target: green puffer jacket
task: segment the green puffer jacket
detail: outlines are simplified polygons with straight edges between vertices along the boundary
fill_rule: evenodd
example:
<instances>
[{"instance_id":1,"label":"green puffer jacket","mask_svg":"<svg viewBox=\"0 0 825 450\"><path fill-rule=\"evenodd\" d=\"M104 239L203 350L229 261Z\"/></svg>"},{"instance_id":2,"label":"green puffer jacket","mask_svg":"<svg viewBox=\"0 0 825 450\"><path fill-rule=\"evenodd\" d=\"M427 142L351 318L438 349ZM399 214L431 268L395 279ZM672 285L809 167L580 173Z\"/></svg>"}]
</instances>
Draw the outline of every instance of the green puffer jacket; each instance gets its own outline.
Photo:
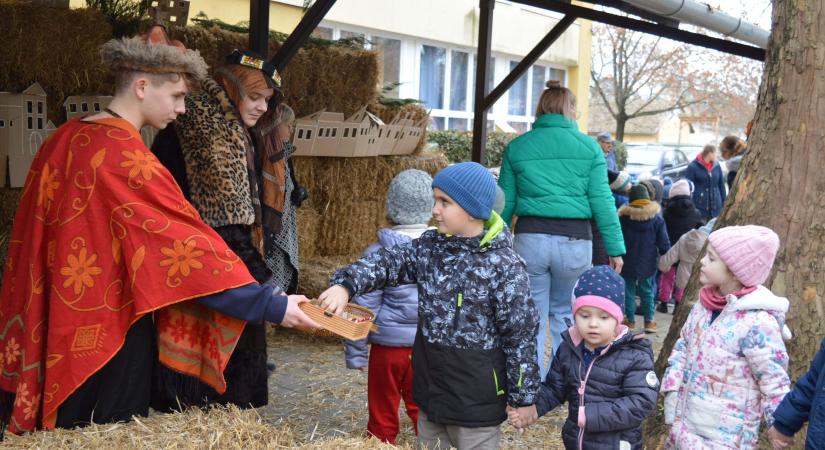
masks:
<instances>
[{"instance_id":1,"label":"green puffer jacket","mask_svg":"<svg viewBox=\"0 0 825 450\"><path fill-rule=\"evenodd\" d=\"M501 215L510 226L513 216L530 216L563 219L595 219L609 255L618 256L626 253L614 200L608 185L606 163L602 152L595 140L578 131L576 123L568 120L559 114L544 114L537 119L532 130L511 141L505 153L500 173L499 184L506 197L504 210Z\"/></svg>"}]
</instances>

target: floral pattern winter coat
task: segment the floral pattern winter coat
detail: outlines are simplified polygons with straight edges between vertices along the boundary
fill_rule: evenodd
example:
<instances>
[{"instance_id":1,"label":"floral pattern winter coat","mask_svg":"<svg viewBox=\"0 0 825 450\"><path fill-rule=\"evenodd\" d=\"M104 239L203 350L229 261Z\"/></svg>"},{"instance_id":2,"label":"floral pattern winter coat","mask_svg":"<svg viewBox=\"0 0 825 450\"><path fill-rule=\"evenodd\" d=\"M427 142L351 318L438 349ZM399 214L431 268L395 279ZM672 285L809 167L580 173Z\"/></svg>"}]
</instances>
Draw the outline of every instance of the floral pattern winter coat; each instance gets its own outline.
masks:
<instances>
[{"instance_id":1,"label":"floral pattern winter coat","mask_svg":"<svg viewBox=\"0 0 825 450\"><path fill-rule=\"evenodd\" d=\"M789 300L777 296L763 286L758 286L757 290L740 298L729 294L727 306L711 324L711 312L699 302L693 307L671 354L662 384L662 393L678 391L676 416L666 445L668 449L751 449L756 447L762 415L771 425L773 413L789 389L790 381L787 373L788 357L783 338L790 338L790 332L784 325Z\"/></svg>"}]
</instances>

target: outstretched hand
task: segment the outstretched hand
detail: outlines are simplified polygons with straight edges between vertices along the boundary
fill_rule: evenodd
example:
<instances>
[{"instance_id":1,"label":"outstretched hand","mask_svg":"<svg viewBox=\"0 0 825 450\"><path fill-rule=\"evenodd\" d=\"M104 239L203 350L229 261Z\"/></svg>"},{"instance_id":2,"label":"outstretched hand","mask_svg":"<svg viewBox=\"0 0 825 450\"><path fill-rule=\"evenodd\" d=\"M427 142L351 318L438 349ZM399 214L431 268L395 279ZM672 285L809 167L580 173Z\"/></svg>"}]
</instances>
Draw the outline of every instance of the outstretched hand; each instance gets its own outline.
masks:
<instances>
[{"instance_id":1,"label":"outstretched hand","mask_svg":"<svg viewBox=\"0 0 825 450\"><path fill-rule=\"evenodd\" d=\"M335 314L339 314L343 311L349 300L349 293L347 289L340 285L334 285L323 292L318 298L321 308L326 310Z\"/></svg>"},{"instance_id":2,"label":"outstretched hand","mask_svg":"<svg viewBox=\"0 0 825 450\"><path fill-rule=\"evenodd\" d=\"M317 323L310 318L300 309L299 304L310 300L302 295L289 295L286 311L280 325L289 328L300 326L316 329L322 328Z\"/></svg>"}]
</instances>

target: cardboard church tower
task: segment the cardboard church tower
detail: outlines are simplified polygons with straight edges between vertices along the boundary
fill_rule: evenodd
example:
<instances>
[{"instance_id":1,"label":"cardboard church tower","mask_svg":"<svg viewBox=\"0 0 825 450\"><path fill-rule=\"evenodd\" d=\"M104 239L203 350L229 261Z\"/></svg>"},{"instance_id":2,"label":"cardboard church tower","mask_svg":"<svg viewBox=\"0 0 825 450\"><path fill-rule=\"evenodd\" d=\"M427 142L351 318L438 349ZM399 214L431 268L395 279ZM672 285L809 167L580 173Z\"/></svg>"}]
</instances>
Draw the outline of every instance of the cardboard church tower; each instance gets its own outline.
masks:
<instances>
[{"instance_id":1,"label":"cardboard church tower","mask_svg":"<svg viewBox=\"0 0 825 450\"><path fill-rule=\"evenodd\" d=\"M0 187L5 187L7 175L10 181L10 187L23 187L30 166L39 147L55 129L54 124L47 119L47 95L39 84L36 82L20 93L0 92Z\"/></svg>"}]
</instances>

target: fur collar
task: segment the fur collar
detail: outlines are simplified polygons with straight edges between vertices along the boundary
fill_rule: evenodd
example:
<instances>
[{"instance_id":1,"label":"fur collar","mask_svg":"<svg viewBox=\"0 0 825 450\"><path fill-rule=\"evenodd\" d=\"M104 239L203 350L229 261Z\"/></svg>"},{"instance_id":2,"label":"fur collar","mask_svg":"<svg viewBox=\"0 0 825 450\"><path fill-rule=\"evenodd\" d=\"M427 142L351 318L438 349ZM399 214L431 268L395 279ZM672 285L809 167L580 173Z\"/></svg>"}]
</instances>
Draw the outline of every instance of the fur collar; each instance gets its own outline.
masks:
<instances>
[{"instance_id":1,"label":"fur collar","mask_svg":"<svg viewBox=\"0 0 825 450\"><path fill-rule=\"evenodd\" d=\"M205 78L201 83L202 94L203 94L219 106L224 118L228 120L234 120L240 122L240 118L237 109L222 86L212 78ZM201 101L206 100L206 98L202 98Z\"/></svg>"},{"instance_id":2,"label":"fur collar","mask_svg":"<svg viewBox=\"0 0 825 450\"><path fill-rule=\"evenodd\" d=\"M644 221L649 220L656 216L661 211L661 207L656 201L652 201L649 204L642 207L633 207L628 204L621 207L618 211L619 216L626 216L635 221Z\"/></svg>"}]
</instances>

